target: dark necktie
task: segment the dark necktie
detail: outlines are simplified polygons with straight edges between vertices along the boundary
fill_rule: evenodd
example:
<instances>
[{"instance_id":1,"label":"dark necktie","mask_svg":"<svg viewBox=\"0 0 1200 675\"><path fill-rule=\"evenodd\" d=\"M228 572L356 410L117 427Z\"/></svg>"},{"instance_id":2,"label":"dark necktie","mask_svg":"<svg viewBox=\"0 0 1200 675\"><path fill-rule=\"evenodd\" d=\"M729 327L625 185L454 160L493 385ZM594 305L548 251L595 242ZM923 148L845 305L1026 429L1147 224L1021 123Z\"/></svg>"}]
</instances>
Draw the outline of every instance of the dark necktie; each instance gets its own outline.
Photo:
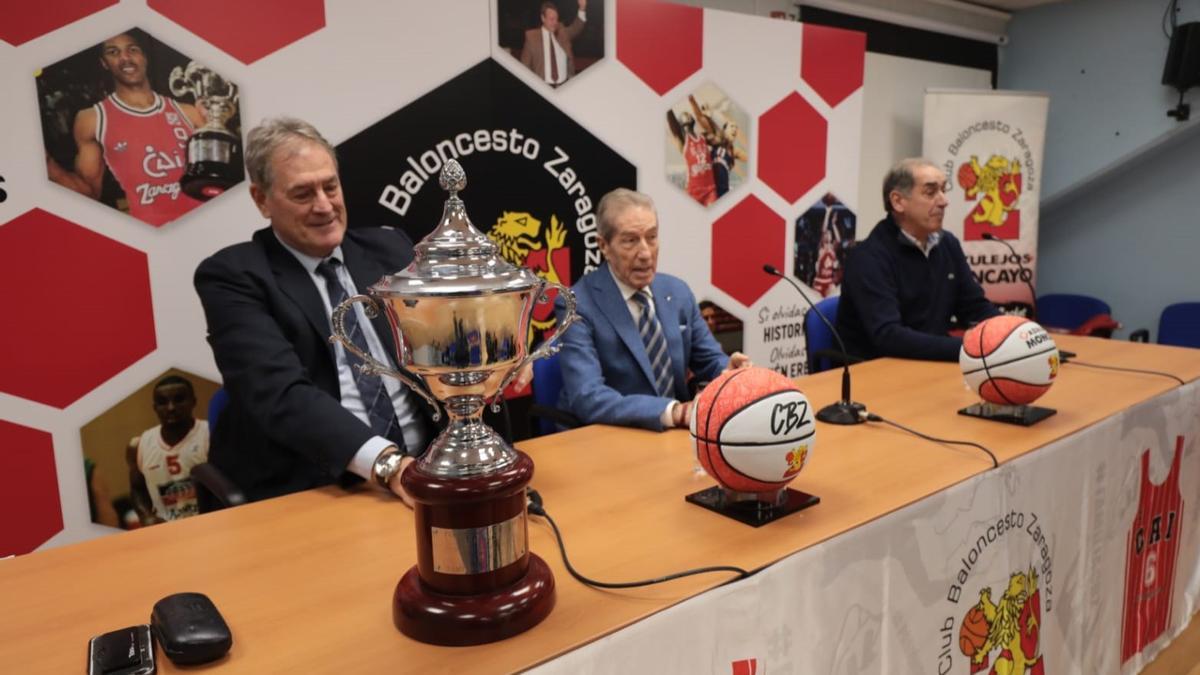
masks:
<instances>
[{"instance_id":1,"label":"dark necktie","mask_svg":"<svg viewBox=\"0 0 1200 675\"><path fill-rule=\"evenodd\" d=\"M547 31L548 36L551 41L550 44L549 54L550 58L550 68L551 84L558 85L559 73L557 63L556 53L554 41L554 36L552 32Z\"/></svg>"},{"instance_id":2,"label":"dark necktie","mask_svg":"<svg viewBox=\"0 0 1200 675\"><path fill-rule=\"evenodd\" d=\"M370 427L374 433L395 443L403 453L406 449L406 444L390 397L380 377L363 373L355 366L362 361L346 349L345 356L368 416ZM336 268L342 265L340 260L331 258L318 264L317 272L324 278L331 306L335 308L348 298L348 293L338 278ZM356 308L343 314L346 333L354 345L365 353L371 353L360 323Z\"/></svg>"},{"instance_id":3,"label":"dark necktie","mask_svg":"<svg viewBox=\"0 0 1200 675\"><path fill-rule=\"evenodd\" d=\"M638 322L638 329L646 349L646 353L651 365L657 391L663 397L674 398L674 379L672 373L672 364L661 324L654 311L648 294L644 289L635 293L633 297L642 307L641 316Z\"/></svg>"}]
</instances>

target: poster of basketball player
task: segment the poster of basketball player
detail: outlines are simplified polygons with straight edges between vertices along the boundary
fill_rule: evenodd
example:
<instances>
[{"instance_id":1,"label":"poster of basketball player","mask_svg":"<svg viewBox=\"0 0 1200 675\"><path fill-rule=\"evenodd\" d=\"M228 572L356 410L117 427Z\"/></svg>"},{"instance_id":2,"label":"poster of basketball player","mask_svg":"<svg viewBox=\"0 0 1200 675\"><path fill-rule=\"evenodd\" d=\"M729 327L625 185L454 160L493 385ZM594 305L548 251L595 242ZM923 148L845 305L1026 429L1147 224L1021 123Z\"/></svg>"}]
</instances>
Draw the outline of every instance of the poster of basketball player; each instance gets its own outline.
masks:
<instances>
[{"instance_id":1,"label":"poster of basketball player","mask_svg":"<svg viewBox=\"0 0 1200 675\"><path fill-rule=\"evenodd\" d=\"M709 205L747 181L750 158L749 118L745 111L714 84L705 83L666 112L666 174L669 180L702 205Z\"/></svg>"},{"instance_id":2,"label":"poster of basketball player","mask_svg":"<svg viewBox=\"0 0 1200 675\"><path fill-rule=\"evenodd\" d=\"M795 227L794 260L795 277L825 297L835 294L839 291L843 276L846 253L855 242L856 216L832 194L827 193L820 201L813 205L796 220Z\"/></svg>"},{"instance_id":3,"label":"poster of basketball player","mask_svg":"<svg viewBox=\"0 0 1200 675\"><path fill-rule=\"evenodd\" d=\"M244 173L240 151L241 134L236 85L136 27L107 38L35 73L48 179L57 184L108 205L156 227L176 219L242 179ZM201 147L207 150L189 158L189 143L202 141L207 136L212 138Z\"/></svg>"},{"instance_id":4,"label":"poster of basketball player","mask_svg":"<svg viewBox=\"0 0 1200 675\"><path fill-rule=\"evenodd\" d=\"M560 87L604 57L605 31L605 0L498 0L496 17L499 46L519 61L543 82L553 88Z\"/></svg>"},{"instance_id":5,"label":"poster of basketball player","mask_svg":"<svg viewBox=\"0 0 1200 675\"><path fill-rule=\"evenodd\" d=\"M198 513L195 488L190 477L191 468L207 460L209 442L208 405L220 385L185 371L170 369L149 382L83 427L80 432L91 521L107 526L131 529L191 516Z\"/></svg>"},{"instance_id":6,"label":"poster of basketball player","mask_svg":"<svg viewBox=\"0 0 1200 675\"><path fill-rule=\"evenodd\" d=\"M709 300L700 300L699 305L700 312L709 329L720 344L726 354L743 351L743 322L719 305Z\"/></svg>"}]
</instances>

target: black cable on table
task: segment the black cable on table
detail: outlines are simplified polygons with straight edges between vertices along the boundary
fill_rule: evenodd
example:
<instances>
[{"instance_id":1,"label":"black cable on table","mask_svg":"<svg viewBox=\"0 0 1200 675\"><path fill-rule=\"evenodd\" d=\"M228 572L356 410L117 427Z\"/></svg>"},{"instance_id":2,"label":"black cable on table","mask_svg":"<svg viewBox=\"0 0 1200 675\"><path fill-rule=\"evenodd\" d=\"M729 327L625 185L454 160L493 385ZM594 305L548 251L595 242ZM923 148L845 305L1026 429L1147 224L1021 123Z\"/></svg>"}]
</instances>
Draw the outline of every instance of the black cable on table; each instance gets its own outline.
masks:
<instances>
[{"instance_id":1,"label":"black cable on table","mask_svg":"<svg viewBox=\"0 0 1200 675\"><path fill-rule=\"evenodd\" d=\"M976 447L986 453L991 459L993 464L993 468L997 468L999 463L995 455L991 450L984 446L975 442L946 439L931 436L917 431L881 417L874 413L867 413L867 420L873 422L881 422L897 428L926 440L946 444L970 446Z\"/></svg>"},{"instance_id":2,"label":"black cable on table","mask_svg":"<svg viewBox=\"0 0 1200 675\"><path fill-rule=\"evenodd\" d=\"M652 579L624 582L606 582L595 580L585 576L576 570L569 561L561 533L557 525L543 507L540 495L535 490L528 490L527 494L529 498L528 511L533 514L543 517L550 525L555 535L565 567L572 576L582 583L599 588L612 589L620 589L642 587L662 583L689 576L709 573L724 572L737 573L737 579L748 577L751 573L736 566L711 566L687 570Z\"/></svg>"},{"instance_id":3,"label":"black cable on table","mask_svg":"<svg viewBox=\"0 0 1200 675\"><path fill-rule=\"evenodd\" d=\"M1098 369L1137 373L1154 375L1169 378L1175 380L1181 385L1186 385L1185 381L1176 375L1166 372L1144 369L1117 367L1072 360L1070 364Z\"/></svg>"}]
</instances>

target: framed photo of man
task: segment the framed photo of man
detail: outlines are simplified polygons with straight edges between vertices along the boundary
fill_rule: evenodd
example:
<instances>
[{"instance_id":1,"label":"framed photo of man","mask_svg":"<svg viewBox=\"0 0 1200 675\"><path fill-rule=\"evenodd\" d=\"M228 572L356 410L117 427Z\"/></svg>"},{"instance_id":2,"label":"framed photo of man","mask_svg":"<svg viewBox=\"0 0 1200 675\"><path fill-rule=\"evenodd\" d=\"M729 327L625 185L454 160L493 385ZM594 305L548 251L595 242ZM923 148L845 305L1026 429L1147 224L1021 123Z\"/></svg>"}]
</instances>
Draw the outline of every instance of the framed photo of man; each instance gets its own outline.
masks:
<instances>
[{"instance_id":1,"label":"framed photo of man","mask_svg":"<svg viewBox=\"0 0 1200 675\"><path fill-rule=\"evenodd\" d=\"M48 180L128 214L150 225L160 226L182 216L244 179L237 86L225 77L163 43L141 29L134 28L106 38L36 72L36 80Z\"/></svg>"}]
</instances>

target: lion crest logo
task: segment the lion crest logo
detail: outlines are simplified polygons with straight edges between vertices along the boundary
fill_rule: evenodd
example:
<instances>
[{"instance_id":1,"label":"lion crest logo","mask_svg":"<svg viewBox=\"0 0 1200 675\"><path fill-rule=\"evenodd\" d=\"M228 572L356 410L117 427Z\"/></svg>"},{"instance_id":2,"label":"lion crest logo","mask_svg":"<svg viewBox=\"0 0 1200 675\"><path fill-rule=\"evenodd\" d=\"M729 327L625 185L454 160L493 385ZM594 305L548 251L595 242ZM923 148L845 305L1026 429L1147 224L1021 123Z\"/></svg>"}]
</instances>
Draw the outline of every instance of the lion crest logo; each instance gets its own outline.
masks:
<instances>
[{"instance_id":1,"label":"lion crest logo","mask_svg":"<svg viewBox=\"0 0 1200 675\"><path fill-rule=\"evenodd\" d=\"M1044 663L1039 650L1040 620L1040 595L1036 570L1032 567L1026 572L1016 572L1011 575L1007 586L998 603L992 603L990 587L981 588L979 602L969 610L963 622L962 652L970 659L970 674L987 672L991 675L1044 675ZM992 652L998 649L1000 653L988 672L988 662Z\"/></svg>"},{"instance_id":2,"label":"lion crest logo","mask_svg":"<svg viewBox=\"0 0 1200 675\"><path fill-rule=\"evenodd\" d=\"M502 257L510 263L530 269L539 277L548 281L569 286L571 281L570 266L570 248L566 246L567 231L563 223L552 213L548 227L528 212L504 211L486 235L498 246ZM554 310L554 300L557 294L557 289L546 289L548 302L536 305L531 320L531 341L537 332L552 334L556 321Z\"/></svg>"},{"instance_id":3,"label":"lion crest logo","mask_svg":"<svg viewBox=\"0 0 1200 675\"><path fill-rule=\"evenodd\" d=\"M957 181L964 190L965 199L969 201L979 200L964 220L964 237L969 240L981 239L985 231L1003 239L1019 239L1019 200L1022 190L1021 162L1015 158L1011 159L998 155L993 155L982 165L974 154L969 161L960 165L957 175Z\"/></svg>"},{"instance_id":4,"label":"lion crest logo","mask_svg":"<svg viewBox=\"0 0 1200 675\"><path fill-rule=\"evenodd\" d=\"M808 445L804 444L787 453L785 458L788 465L783 475L784 478L792 477L799 473L804 466L808 450Z\"/></svg>"}]
</instances>

